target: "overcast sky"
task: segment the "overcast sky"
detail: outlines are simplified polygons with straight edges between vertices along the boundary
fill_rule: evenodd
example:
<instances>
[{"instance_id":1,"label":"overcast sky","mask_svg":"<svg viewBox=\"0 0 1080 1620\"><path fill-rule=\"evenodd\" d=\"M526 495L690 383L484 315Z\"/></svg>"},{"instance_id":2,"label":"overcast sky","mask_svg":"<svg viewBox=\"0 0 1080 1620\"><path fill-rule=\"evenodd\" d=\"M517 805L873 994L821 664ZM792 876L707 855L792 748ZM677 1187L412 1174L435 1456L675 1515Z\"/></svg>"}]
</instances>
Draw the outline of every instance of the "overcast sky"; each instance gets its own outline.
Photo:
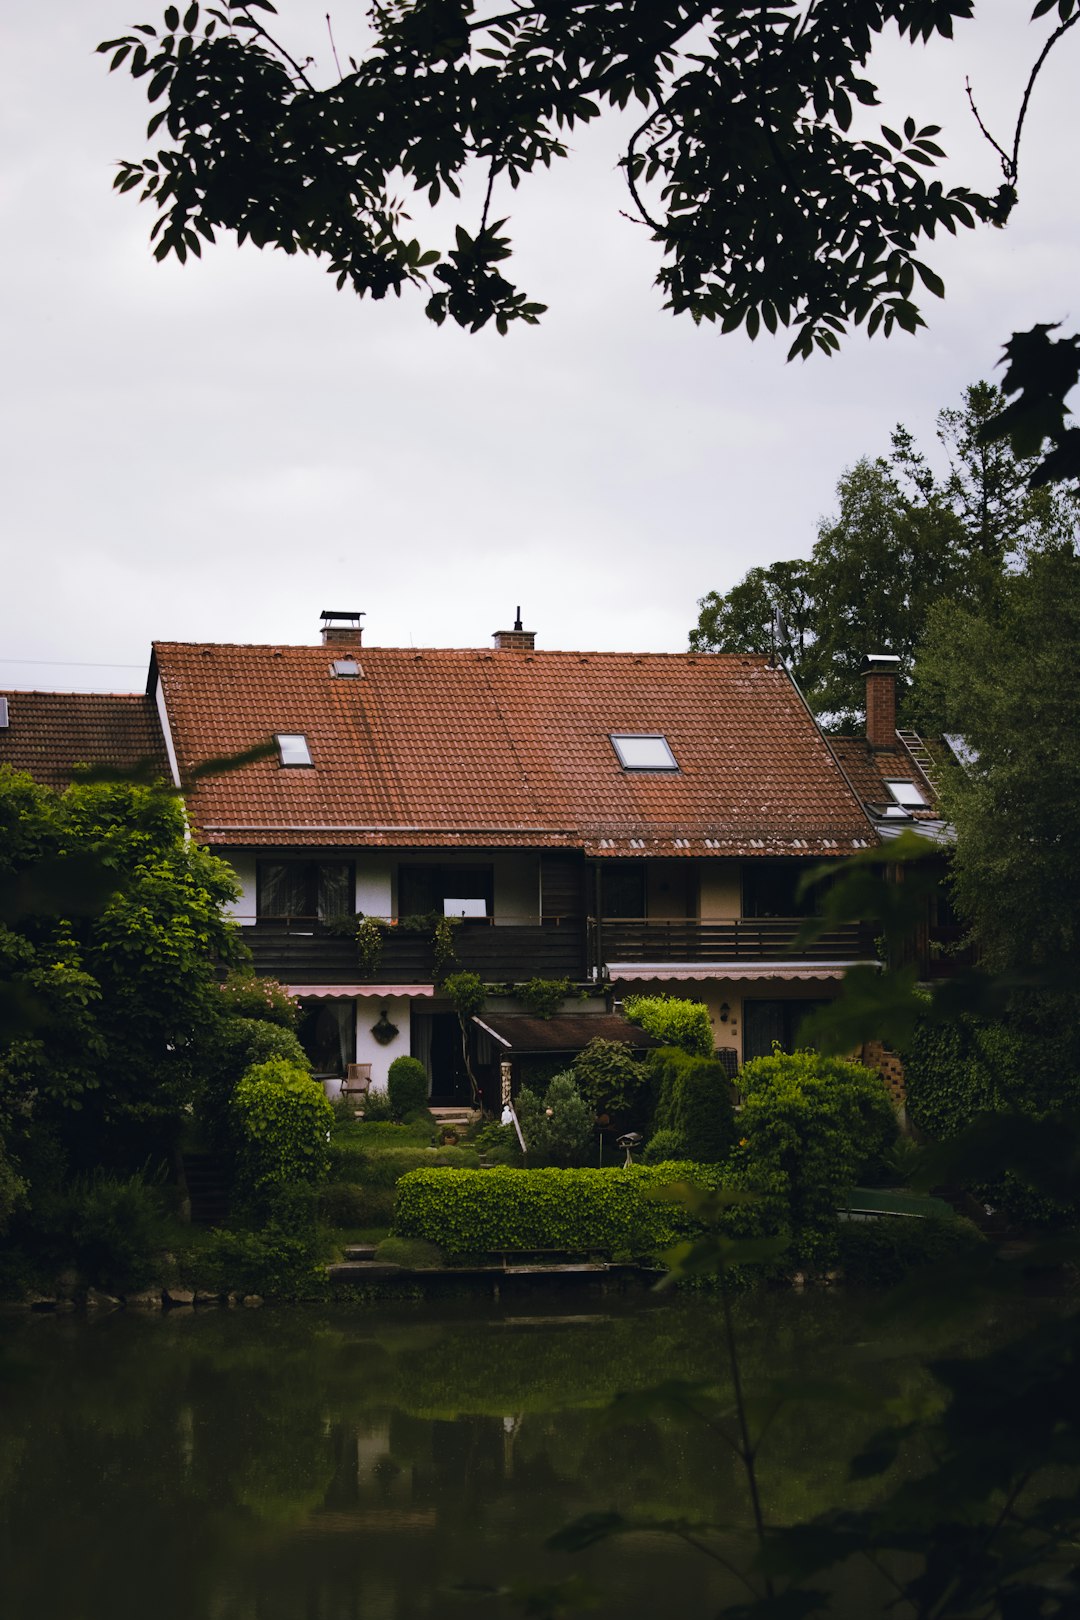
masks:
<instances>
[{"instance_id":1,"label":"overcast sky","mask_svg":"<svg viewBox=\"0 0 1080 1620\"><path fill-rule=\"evenodd\" d=\"M1029 115L1015 222L923 254L947 279L947 303L926 297L929 332L848 344L840 358L785 365L786 340L728 338L661 311L655 246L625 218L615 127L576 136L574 158L506 200L517 251L511 275L550 310L539 328L471 336L427 322L421 295L375 304L338 291L318 263L221 243L200 263L156 265L146 244L153 213L110 190L115 160L144 154L144 90L93 54L94 45L162 12L155 0L10 0L5 8L0 137L3 578L0 587L0 686L116 690L141 686L151 639L312 642L322 608L367 610L366 640L379 645L482 645L521 608L541 647L680 651L705 590L730 588L750 566L809 552L842 470L860 456L886 452L890 427L902 420L929 446L937 410L994 369L1007 334L1042 319L1080 325L1080 232L1073 104L1080 75L1080 30L1064 40L1044 71ZM977 0L978 22L961 26L952 45L889 48L884 121L941 122L953 180L995 190L1001 177L966 108L963 78L970 73L985 121L1003 138L1012 127L1028 69L1053 23L1028 24L1025 0ZM290 40L328 69L323 0L281 0ZM360 46L362 7L338 3L333 19L341 57ZM418 235L439 240L418 209Z\"/></svg>"}]
</instances>

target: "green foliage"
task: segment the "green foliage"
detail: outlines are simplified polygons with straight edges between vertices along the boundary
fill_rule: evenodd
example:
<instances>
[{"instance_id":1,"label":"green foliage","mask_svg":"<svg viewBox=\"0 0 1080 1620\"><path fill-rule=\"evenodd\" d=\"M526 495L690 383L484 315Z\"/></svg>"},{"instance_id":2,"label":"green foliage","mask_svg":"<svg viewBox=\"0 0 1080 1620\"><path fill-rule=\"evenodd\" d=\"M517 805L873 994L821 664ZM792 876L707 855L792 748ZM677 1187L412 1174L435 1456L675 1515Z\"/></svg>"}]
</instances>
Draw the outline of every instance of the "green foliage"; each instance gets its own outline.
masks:
<instances>
[{"instance_id":1,"label":"green foliage","mask_svg":"<svg viewBox=\"0 0 1080 1620\"><path fill-rule=\"evenodd\" d=\"M371 1088L364 1096L362 1110L364 1123L389 1123L393 1121L393 1112L389 1093L386 1088ZM354 1105L347 1099L347 1117L352 1118L355 1111Z\"/></svg>"},{"instance_id":2,"label":"green foliage","mask_svg":"<svg viewBox=\"0 0 1080 1620\"><path fill-rule=\"evenodd\" d=\"M947 775L942 791L943 808L958 833L950 874L955 904L972 928L985 967L1027 975L1032 968L1052 969L1063 986L1080 980L1076 965L1080 955L1080 681L1070 678L1080 640L1080 559L1069 549L1032 556L1025 571L1002 580L999 603L993 616L944 603L932 614L918 669L920 700L945 719L945 729L963 736L970 756Z\"/></svg>"},{"instance_id":3,"label":"green foliage","mask_svg":"<svg viewBox=\"0 0 1080 1620\"><path fill-rule=\"evenodd\" d=\"M844 1220L838 1228L838 1261L846 1283L877 1288L894 1287L919 1268L951 1262L961 1263L986 1243L977 1227L962 1218L883 1218L868 1220Z\"/></svg>"},{"instance_id":4,"label":"green foliage","mask_svg":"<svg viewBox=\"0 0 1080 1620\"><path fill-rule=\"evenodd\" d=\"M221 1003L226 1016L267 1022L293 1032L298 1025L301 1013L300 1004L279 982L270 978L257 976L247 969L231 971L220 986Z\"/></svg>"},{"instance_id":5,"label":"green foliage","mask_svg":"<svg viewBox=\"0 0 1080 1620\"><path fill-rule=\"evenodd\" d=\"M595 1114L617 1115L635 1125L644 1121L644 1116L650 1112L650 1067L629 1043L595 1038L573 1060L572 1073L580 1091Z\"/></svg>"},{"instance_id":6,"label":"green foliage","mask_svg":"<svg viewBox=\"0 0 1080 1620\"><path fill-rule=\"evenodd\" d=\"M442 1265L445 1258L442 1251L435 1245L422 1240L391 1235L381 1241L377 1247L375 1258L381 1263L398 1265L411 1270L436 1268Z\"/></svg>"},{"instance_id":7,"label":"green foliage","mask_svg":"<svg viewBox=\"0 0 1080 1620\"><path fill-rule=\"evenodd\" d=\"M458 980L472 978L476 975L452 975L450 971L456 964L455 937L456 920L444 915L437 915L434 923L432 935L433 965L433 976L436 984L448 984L453 979ZM459 1016L465 1016L458 1007L454 992L446 990ZM459 985L458 996L466 996L467 992Z\"/></svg>"},{"instance_id":8,"label":"green foliage","mask_svg":"<svg viewBox=\"0 0 1080 1620\"><path fill-rule=\"evenodd\" d=\"M365 1188L350 1182L330 1182L319 1189L317 1197L317 1208L320 1219L330 1225L347 1228L362 1226L368 1221L370 1214L370 1204Z\"/></svg>"},{"instance_id":9,"label":"green foliage","mask_svg":"<svg viewBox=\"0 0 1080 1620\"><path fill-rule=\"evenodd\" d=\"M279 1058L249 1068L238 1084L231 1105L240 1146L240 1173L243 1189L261 1203L275 1204L284 1190L302 1185L315 1186L326 1177L329 1161L329 1138L334 1115L321 1087L308 1074Z\"/></svg>"},{"instance_id":10,"label":"green foliage","mask_svg":"<svg viewBox=\"0 0 1080 1620\"><path fill-rule=\"evenodd\" d=\"M669 995L635 995L625 998L624 1009L627 1018L667 1045L679 1047L692 1055L711 1059L714 1049L714 1037L707 1009L704 1004Z\"/></svg>"},{"instance_id":11,"label":"green foliage","mask_svg":"<svg viewBox=\"0 0 1080 1620\"><path fill-rule=\"evenodd\" d=\"M736 1135L730 1080L721 1064L712 1059L692 1056L679 1047L665 1047L649 1054L648 1062L657 1096L654 1120L657 1132L673 1133L678 1145L677 1157L692 1158L698 1162L719 1162L726 1158Z\"/></svg>"},{"instance_id":12,"label":"green foliage","mask_svg":"<svg viewBox=\"0 0 1080 1620\"><path fill-rule=\"evenodd\" d=\"M321 1291L323 1276L318 1263L314 1226L307 1222L297 1230L295 1223L271 1221L259 1231L216 1229L185 1259L185 1267L196 1287L217 1293L232 1292L276 1298L308 1297Z\"/></svg>"},{"instance_id":13,"label":"green foliage","mask_svg":"<svg viewBox=\"0 0 1080 1620\"><path fill-rule=\"evenodd\" d=\"M487 994L483 982L477 973L462 971L450 975L442 981L442 992L448 997L455 1012L462 1021L469 1019L482 1009Z\"/></svg>"},{"instance_id":14,"label":"green foliage","mask_svg":"<svg viewBox=\"0 0 1080 1620\"><path fill-rule=\"evenodd\" d=\"M116 1293L138 1290L162 1276L165 1239L165 1215L160 1188L143 1175L117 1176L100 1171L74 1181L68 1193L69 1229L73 1257L81 1275L93 1286Z\"/></svg>"},{"instance_id":15,"label":"green foliage","mask_svg":"<svg viewBox=\"0 0 1080 1620\"><path fill-rule=\"evenodd\" d=\"M426 1070L419 1060L410 1056L399 1056L390 1064L388 1074L388 1094L391 1114L394 1120L403 1121L410 1115L426 1109L431 1085Z\"/></svg>"},{"instance_id":16,"label":"green foliage","mask_svg":"<svg viewBox=\"0 0 1080 1620\"><path fill-rule=\"evenodd\" d=\"M482 1171L416 1170L398 1182L393 1228L396 1235L425 1239L455 1256L474 1255L506 1249L530 1249L646 1255L660 1250L688 1230L687 1220L673 1207L650 1199L651 1190L681 1179L715 1186L719 1174L714 1168L684 1163L626 1169L516 1169L499 1167Z\"/></svg>"},{"instance_id":17,"label":"green foliage","mask_svg":"<svg viewBox=\"0 0 1080 1620\"><path fill-rule=\"evenodd\" d=\"M873 5L850 17L848 8L818 7L794 24L787 8L673 5L657 18L654 7L572 4L487 13L410 1L376 10L367 50L321 87L313 42L278 44L268 6L230 9L228 29L217 34L219 18L167 11L164 33L148 25L99 45L111 64L146 80L150 139L163 126L170 143L152 157L121 163L113 184L155 204L155 257L198 255L219 233L320 258L337 283L378 299L413 285L428 290L427 316L469 328L535 323L545 308L517 290L503 272L511 251L502 219L456 220L451 245L441 251L407 235L418 207L510 185L570 154L578 126L641 101L620 165L634 211L665 256L657 278L668 307L749 335L795 327L791 356L833 352L848 329L913 332L924 323L913 289L943 297L945 284L918 255L941 232L1006 221L1016 200L1015 158L994 196L929 178L944 157L938 124L853 122L853 103L876 108L871 52L892 22L912 44L953 34L954 20L972 15L968 3ZM259 107L257 158L249 108Z\"/></svg>"},{"instance_id":18,"label":"green foliage","mask_svg":"<svg viewBox=\"0 0 1080 1620\"><path fill-rule=\"evenodd\" d=\"M676 1160L684 1156L685 1149L682 1131L669 1128L665 1128L656 1131L649 1139L641 1154L641 1161L648 1166Z\"/></svg>"},{"instance_id":19,"label":"green foliage","mask_svg":"<svg viewBox=\"0 0 1080 1620\"><path fill-rule=\"evenodd\" d=\"M373 977L377 972L381 961L384 941L384 929L379 919L366 916L358 920L355 927L355 938L357 953L358 969L362 977Z\"/></svg>"},{"instance_id":20,"label":"green foliage","mask_svg":"<svg viewBox=\"0 0 1080 1620\"><path fill-rule=\"evenodd\" d=\"M1027 487L1036 462L981 443L983 429L1004 401L1000 391L982 382L966 389L962 408L940 411L937 434L948 460L948 474L938 479L904 427L895 429L890 458L862 459L844 472L837 486L838 514L821 522L811 558L754 568L726 596L713 592L702 598L689 645L699 650L764 652L772 648L778 609L788 632L787 653L814 711L833 728L852 729L864 711L863 655L870 649L887 649L899 656L900 724L916 721L932 732L942 727L943 709L926 685L913 697L911 688L916 652L939 605L949 601L976 613L993 609L1001 584L1022 557L1068 544L1077 529L1078 504L1062 492Z\"/></svg>"},{"instance_id":21,"label":"green foliage","mask_svg":"<svg viewBox=\"0 0 1080 1620\"><path fill-rule=\"evenodd\" d=\"M548 1019L560 1010L571 989L571 982L568 978L550 979L535 977L527 982L515 987L516 994L528 1011L538 1017Z\"/></svg>"},{"instance_id":22,"label":"green foliage","mask_svg":"<svg viewBox=\"0 0 1080 1620\"><path fill-rule=\"evenodd\" d=\"M761 1196L763 1214L774 1230L794 1233L799 1258L814 1264L832 1263L836 1253L837 1210L865 1167L877 1161L898 1132L895 1116L880 1076L860 1064L811 1052L780 1053L745 1064L740 1077L744 1098L739 1120L740 1141L731 1160L732 1182Z\"/></svg>"},{"instance_id":23,"label":"green foliage","mask_svg":"<svg viewBox=\"0 0 1080 1620\"><path fill-rule=\"evenodd\" d=\"M522 1088L515 1105L530 1163L569 1166L583 1163L590 1156L594 1138L594 1123L592 1111L581 1095L572 1072L554 1076L542 1099L527 1088Z\"/></svg>"}]
</instances>

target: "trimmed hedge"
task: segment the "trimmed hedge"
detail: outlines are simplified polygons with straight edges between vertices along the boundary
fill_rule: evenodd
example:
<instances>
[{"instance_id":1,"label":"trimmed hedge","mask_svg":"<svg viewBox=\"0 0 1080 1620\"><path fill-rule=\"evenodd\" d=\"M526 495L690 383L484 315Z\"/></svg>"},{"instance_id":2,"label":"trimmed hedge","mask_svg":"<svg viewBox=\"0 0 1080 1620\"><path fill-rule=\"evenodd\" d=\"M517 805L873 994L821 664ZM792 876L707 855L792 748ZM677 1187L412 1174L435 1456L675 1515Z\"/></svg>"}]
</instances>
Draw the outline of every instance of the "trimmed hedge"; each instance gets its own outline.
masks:
<instances>
[{"instance_id":1,"label":"trimmed hedge","mask_svg":"<svg viewBox=\"0 0 1080 1620\"><path fill-rule=\"evenodd\" d=\"M712 1058L715 1042L708 1011L704 1004L681 997L661 994L628 996L624 1002L624 1011L627 1018L667 1045L676 1046L691 1056Z\"/></svg>"},{"instance_id":2,"label":"trimmed hedge","mask_svg":"<svg viewBox=\"0 0 1080 1620\"><path fill-rule=\"evenodd\" d=\"M326 1178L329 1159L328 1141L335 1117L321 1086L306 1073L279 1057L250 1067L240 1080L232 1099L232 1113L240 1143L241 1182L247 1192L270 1198L299 1184L315 1185Z\"/></svg>"},{"instance_id":3,"label":"trimmed hedge","mask_svg":"<svg viewBox=\"0 0 1080 1620\"><path fill-rule=\"evenodd\" d=\"M562 1169L416 1170L399 1180L394 1213L394 1234L425 1239L457 1257L507 1249L546 1249L644 1255L670 1245L694 1227L684 1209L648 1198L650 1190L679 1181L689 1181L707 1188L721 1185L717 1166L675 1162L658 1166L608 1169Z\"/></svg>"},{"instance_id":4,"label":"trimmed hedge","mask_svg":"<svg viewBox=\"0 0 1080 1620\"><path fill-rule=\"evenodd\" d=\"M977 1227L961 1217L949 1218L896 1219L885 1217L876 1220L842 1221L839 1226L838 1257L845 1281L852 1284L879 1287L895 1286L912 1270L948 1260L958 1260L970 1255L985 1242Z\"/></svg>"},{"instance_id":5,"label":"trimmed hedge","mask_svg":"<svg viewBox=\"0 0 1080 1620\"><path fill-rule=\"evenodd\" d=\"M388 1069L388 1090L391 1110L394 1120L402 1121L412 1114L426 1109L430 1091L430 1082L424 1065L416 1058L403 1055L393 1060Z\"/></svg>"}]
</instances>

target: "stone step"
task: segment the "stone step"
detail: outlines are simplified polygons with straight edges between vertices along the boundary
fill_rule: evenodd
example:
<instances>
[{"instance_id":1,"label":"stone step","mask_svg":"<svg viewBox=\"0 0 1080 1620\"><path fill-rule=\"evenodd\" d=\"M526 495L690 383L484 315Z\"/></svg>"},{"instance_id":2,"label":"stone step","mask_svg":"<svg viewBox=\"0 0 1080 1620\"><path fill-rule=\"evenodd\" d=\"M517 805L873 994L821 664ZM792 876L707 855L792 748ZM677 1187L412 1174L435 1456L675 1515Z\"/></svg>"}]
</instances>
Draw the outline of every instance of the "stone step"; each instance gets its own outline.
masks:
<instances>
[{"instance_id":1,"label":"stone step","mask_svg":"<svg viewBox=\"0 0 1080 1620\"><path fill-rule=\"evenodd\" d=\"M376 1252L376 1247L367 1245L351 1245L345 1247L343 1252L346 1261L358 1262L374 1260Z\"/></svg>"}]
</instances>

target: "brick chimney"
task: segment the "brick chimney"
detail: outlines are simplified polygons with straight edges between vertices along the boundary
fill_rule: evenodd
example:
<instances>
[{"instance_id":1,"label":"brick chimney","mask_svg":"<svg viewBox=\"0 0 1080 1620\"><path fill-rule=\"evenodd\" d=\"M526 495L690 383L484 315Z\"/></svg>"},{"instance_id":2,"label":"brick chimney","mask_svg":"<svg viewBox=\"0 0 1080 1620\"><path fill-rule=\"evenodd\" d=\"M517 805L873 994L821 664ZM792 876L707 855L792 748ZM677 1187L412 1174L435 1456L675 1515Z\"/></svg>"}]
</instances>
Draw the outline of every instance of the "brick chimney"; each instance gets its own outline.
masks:
<instances>
[{"instance_id":1,"label":"brick chimney","mask_svg":"<svg viewBox=\"0 0 1080 1620\"><path fill-rule=\"evenodd\" d=\"M362 627L360 620L365 616L364 612L324 610L321 614L321 640L323 645L340 645L359 647L362 642Z\"/></svg>"},{"instance_id":2,"label":"brick chimney","mask_svg":"<svg viewBox=\"0 0 1080 1620\"><path fill-rule=\"evenodd\" d=\"M535 646L535 632L522 629L521 610L518 605L516 619L512 630L502 630L494 632L493 641L496 650L518 650L533 651Z\"/></svg>"},{"instance_id":3,"label":"brick chimney","mask_svg":"<svg viewBox=\"0 0 1080 1620\"><path fill-rule=\"evenodd\" d=\"M897 655L867 654L864 660L862 672L865 680L866 702L866 738L869 745L877 749L896 747L897 677L900 660Z\"/></svg>"}]
</instances>

